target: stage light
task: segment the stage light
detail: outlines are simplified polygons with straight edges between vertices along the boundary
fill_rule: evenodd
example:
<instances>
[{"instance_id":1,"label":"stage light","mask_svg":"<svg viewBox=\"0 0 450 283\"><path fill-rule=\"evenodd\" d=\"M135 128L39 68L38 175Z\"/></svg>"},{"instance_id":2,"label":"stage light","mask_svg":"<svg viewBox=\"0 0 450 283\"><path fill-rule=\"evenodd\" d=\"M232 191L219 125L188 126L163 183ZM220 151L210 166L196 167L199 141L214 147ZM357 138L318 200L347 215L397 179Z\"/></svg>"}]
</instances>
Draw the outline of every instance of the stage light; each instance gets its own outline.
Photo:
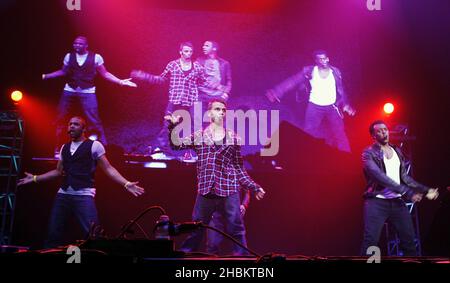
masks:
<instances>
[{"instance_id":1,"label":"stage light","mask_svg":"<svg viewBox=\"0 0 450 283\"><path fill-rule=\"evenodd\" d=\"M21 101L23 97L23 93L22 92L18 90L14 90L11 94L11 98L14 102L18 103L17 102Z\"/></svg>"},{"instance_id":2,"label":"stage light","mask_svg":"<svg viewBox=\"0 0 450 283\"><path fill-rule=\"evenodd\" d=\"M389 102L387 103L385 103L383 107L384 112L389 115L390 114L392 114L393 113L395 108L393 104Z\"/></svg>"}]
</instances>

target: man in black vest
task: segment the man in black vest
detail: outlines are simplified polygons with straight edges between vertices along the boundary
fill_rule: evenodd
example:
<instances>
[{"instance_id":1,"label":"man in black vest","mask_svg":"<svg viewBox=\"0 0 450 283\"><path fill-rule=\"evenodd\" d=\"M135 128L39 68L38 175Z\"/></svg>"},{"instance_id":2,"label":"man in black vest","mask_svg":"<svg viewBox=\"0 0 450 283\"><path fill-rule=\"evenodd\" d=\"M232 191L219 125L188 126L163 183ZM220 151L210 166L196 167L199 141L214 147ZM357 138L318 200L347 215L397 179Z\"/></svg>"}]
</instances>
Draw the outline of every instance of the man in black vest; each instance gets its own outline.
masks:
<instances>
[{"instance_id":1,"label":"man in black vest","mask_svg":"<svg viewBox=\"0 0 450 283\"><path fill-rule=\"evenodd\" d=\"M97 211L94 200L96 190L94 187L94 175L97 163L102 168L106 175L116 182L124 186L126 190L135 196L138 196L144 193L144 188L137 186L138 182L131 182L126 179L111 165L106 157L104 147L100 142L90 140L85 137L86 123L84 119L79 117L74 117L70 119L68 127L68 132L71 138L71 142L64 144L61 149L60 160L58 161L57 168L40 175L34 175L26 172L26 177L19 180L18 185L24 185L32 182L36 183L46 181L58 177L63 176L63 183L57 194L51 214L49 226L49 235L45 245L46 248L56 247L61 244L65 224L68 216L72 213L76 216L80 224L84 234L87 236L91 228L98 223Z\"/></svg>"},{"instance_id":2,"label":"man in black vest","mask_svg":"<svg viewBox=\"0 0 450 283\"><path fill-rule=\"evenodd\" d=\"M62 76L66 76L66 84L58 106L57 123L57 133L58 145L60 144L59 140L65 128L64 122L71 106L78 100L87 119L88 124L92 126L90 130L95 131L98 135L98 139L106 146L106 140L103 127L99 117L95 86L94 81L97 71L104 78L114 83L124 86L136 87L136 84L127 79L121 80L106 70L102 56L87 50L88 46L87 38L83 36L77 36L73 43L74 52L67 53L63 60L63 68L54 72L42 75L42 79L45 80Z\"/></svg>"}]
</instances>

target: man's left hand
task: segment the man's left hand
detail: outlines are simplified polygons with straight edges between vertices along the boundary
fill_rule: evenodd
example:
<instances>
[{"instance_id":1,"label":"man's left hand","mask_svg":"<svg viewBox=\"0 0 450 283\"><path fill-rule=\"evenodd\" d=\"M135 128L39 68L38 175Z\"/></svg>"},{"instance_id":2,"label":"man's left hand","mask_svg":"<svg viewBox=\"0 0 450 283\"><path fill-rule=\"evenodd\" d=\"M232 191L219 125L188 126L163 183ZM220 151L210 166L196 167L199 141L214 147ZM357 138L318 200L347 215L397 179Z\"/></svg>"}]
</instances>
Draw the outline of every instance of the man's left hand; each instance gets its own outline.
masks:
<instances>
[{"instance_id":1,"label":"man's left hand","mask_svg":"<svg viewBox=\"0 0 450 283\"><path fill-rule=\"evenodd\" d=\"M263 199L265 194L265 192L261 187L256 193L256 199L259 200Z\"/></svg>"}]
</instances>

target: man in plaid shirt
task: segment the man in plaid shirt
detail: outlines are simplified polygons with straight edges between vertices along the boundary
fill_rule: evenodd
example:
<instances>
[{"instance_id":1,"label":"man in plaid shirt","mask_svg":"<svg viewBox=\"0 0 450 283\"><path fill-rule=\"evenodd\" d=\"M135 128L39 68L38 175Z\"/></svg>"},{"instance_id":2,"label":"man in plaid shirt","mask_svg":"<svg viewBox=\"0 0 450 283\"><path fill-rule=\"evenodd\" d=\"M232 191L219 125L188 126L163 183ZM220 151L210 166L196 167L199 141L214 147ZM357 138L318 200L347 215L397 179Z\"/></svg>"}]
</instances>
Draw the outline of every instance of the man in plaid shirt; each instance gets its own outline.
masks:
<instances>
[{"instance_id":1,"label":"man in plaid shirt","mask_svg":"<svg viewBox=\"0 0 450 283\"><path fill-rule=\"evenodd\" d=\"M258 201L264 197L265 192L258 184L253 181L244 168L241 153L240 139L231 131L225 129L223 124L226 110L225 101L213 100L208 104L208 115L211 120L210 125L204 130L197 131L189 137L179 139L179 132L180 116L168 115L164 117L169 123L169 141L174 150L193 149L198 155L197 170L198 192L193 212L193 221L201 221L208 226L214 212L218 211L225 216L227 232L244 246L246 246L245 230L239 228L243 225L240 213L240 187L253 191ZM200 250L204 235L204 230L195 230L183 243L181 250L188 252ZM235 255L246 254L245 250L234 244L233 251Z\"/></svg>"},{"instance_id":2,"label":"man in plaid shirt","mask_svg":"<svg viewBox=\"0 0 450 283\"><path fill-rule=\"evenodd\" d=\"M152 84L162 84L166 82L169 76L169 102L165 112L165 114L171 113L177 110L182 109L190 112L192 118L193 116L193 104L198 101L198 86L206 81L203 68L198 62L192 62L193 46L191 42L182 42L179 49L180 58L169 62L168 64L160 76L149 74L139 70L135 70L131 72L131 77L134 78L146 81ZM164 127L160 132L157 139L162 146L166 146L167 129Z\"/></svg>"}]
</instances>

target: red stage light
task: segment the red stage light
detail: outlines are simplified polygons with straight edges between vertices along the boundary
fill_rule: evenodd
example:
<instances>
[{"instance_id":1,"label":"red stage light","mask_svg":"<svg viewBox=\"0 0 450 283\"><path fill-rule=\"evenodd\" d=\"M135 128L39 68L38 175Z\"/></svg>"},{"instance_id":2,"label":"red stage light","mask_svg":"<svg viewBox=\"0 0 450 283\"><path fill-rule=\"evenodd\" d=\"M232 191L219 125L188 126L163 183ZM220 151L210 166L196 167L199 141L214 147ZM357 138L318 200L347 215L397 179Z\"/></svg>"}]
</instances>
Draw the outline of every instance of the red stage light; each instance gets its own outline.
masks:
<instances>
[{"instance_id":1,"label":"red stage light","mask_svg":"<svg viewBox=\"0 0 450 283\"><path fill-rule=\"evenodd\" d=\"M385 103L383 107L384 112L387 114L391 114L393 113L395 108L393 104L389 102L387 103Z\"/></svg>"},{"instance_id":2,"label":"red stage light","mask_svg":"<svg viewBox=\"0 0 450 283\"><path fill-rule=\"evenodd\" d=\"M23 93L21 91L17 90L16 90L11 93L11 98L14 102L18 102L22 100L23 96Z\"/></svg>"}]
</instances>

